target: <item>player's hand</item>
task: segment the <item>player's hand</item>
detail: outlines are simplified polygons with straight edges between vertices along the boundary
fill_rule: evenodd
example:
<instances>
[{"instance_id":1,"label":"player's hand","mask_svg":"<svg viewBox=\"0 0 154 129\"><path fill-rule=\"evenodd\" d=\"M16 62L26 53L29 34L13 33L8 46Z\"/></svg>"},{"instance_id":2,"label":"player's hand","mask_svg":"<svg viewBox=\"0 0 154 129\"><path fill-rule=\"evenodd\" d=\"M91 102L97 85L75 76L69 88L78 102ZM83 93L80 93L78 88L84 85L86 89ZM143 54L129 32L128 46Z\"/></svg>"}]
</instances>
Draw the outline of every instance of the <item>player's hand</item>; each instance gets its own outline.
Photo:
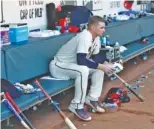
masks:
<instances>
[{"instance_id":1,"label":"player's hand","mask_svg":"<svg viewBox=\"0 0 154 129\"><path fill-rule=\"evenodd\" d=\"M113 74L114 70L113 68L113 64L106 62L103 64L99 64L98 68L105 72L108 76L109 74L109 76Z\"/></svg>"},{"instance_id":2,"label":"player's hand","mask_svg":"<svg viewBox=\"0 0 154 129\"><path fill-rule=\"evenodd\" d=\"M106 64L104 66L104 72L109 76L111 76L114 72L116 70L114 70L112 65Z\"/></svg>"}]
</instances>

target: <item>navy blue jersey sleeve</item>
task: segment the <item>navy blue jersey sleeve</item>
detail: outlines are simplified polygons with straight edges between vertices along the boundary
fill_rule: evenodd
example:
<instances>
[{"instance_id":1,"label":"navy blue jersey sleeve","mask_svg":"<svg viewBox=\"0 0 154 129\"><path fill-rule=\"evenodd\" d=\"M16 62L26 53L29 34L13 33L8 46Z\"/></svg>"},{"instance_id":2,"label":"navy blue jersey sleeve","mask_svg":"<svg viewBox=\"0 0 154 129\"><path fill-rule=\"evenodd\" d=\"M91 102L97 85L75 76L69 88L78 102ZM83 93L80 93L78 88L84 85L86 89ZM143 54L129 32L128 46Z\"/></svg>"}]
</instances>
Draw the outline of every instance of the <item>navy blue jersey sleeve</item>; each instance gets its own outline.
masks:
<instances>
[{"instance_id":1,"label":"navy blue jersey sleeve","mask_svg":"<svg viewBox=\"0 0 154 129\"><path fill-rule=\"evenodd\" d=\"M92 55L92 60L93 60L98 63L102 63L101 64L105 62L103 61L107 61L106 60L105 56L103 56L99 54L94 54L96 55Z\"/></svg>"},{"instance_id":2,"label":"navy blue jersey sleeve","mask_svg":"<svg viewBox=\"0 0 154 129\"><path fill-rule=\"evenodd\" d=\"M88 54L84 53L77 53L77 63L78 65L82 65L86 66L90 68L97 69L98 65L99 64L86 58L86 55Z\"/></svg>"}]
</instances>

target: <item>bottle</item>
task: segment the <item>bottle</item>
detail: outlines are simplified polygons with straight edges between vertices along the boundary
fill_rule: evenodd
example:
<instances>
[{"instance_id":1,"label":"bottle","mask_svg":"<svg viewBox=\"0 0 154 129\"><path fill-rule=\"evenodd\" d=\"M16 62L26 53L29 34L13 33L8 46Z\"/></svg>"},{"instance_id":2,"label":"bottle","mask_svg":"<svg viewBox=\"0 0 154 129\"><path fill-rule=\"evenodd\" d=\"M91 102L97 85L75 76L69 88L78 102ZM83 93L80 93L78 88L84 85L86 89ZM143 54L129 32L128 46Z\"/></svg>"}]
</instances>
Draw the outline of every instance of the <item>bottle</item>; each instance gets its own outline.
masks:
<instances>
[{"instance_id":1,"label":"bottle","mask_svg":"<svg viewBox=\"0 0 154 129\"><path fill-rule=\"evenodd\" d=\"M106 45L109 46L110 44L110 38L109 40L110 35L106 35Z\"/></svg>"},{"instance_id":2,"label":"bottle","mask_svg":"<svg viewBox=\"0 0 154 129\"><path fill-rule=\"evenodd\" d=\"M64 33L70 32L69 31L69 27L68 29L69 26L67 20L67 18L65 18L64 29Z\"/></svg>"},{"instance_id":3,"label":"bottle","mask_svg":"<svg viewBox=\"0 0 154 129\"><path fill-rule=\"evenodd\" d=\"M106 38L107 37L103 36L101 38L101 44L102 46L106 46Z\"/></svg>"},{"instance_id":4,"label":"bottle","mask_svg":"<svg viewBox=\"0 0 154 129\"><path fill-rule=\"evenodd\" d=\"M107 20L107 16L105 15L103 15L104 20L106 21Z\"/></svg>"},{"instance_id":5,"label":"bottle","mask_svg":"<svg viewBox=\"0 0 154 129\"><path fill-rule=\"evenodd\" d=\"M146 53L143 53L142 55L142 59L145 60L147 60L148 57Z\"/></svg>"},{"instance_id":6,"label":"bottle","mask_svg":"<svg viewBox=\"0 0 154 129\"><path fill-rule=\"evenodd\" d=\"M101 36L100 39L101 45L104 46L104 44L103 40L104 36Z\"/></svg>"},{"instance_id":7,"label":"bottle","mask_svg":"<svg viewBox=\"0 0 154 129\"><path fill-rule=\"evenodd\" d=\"M112 22L112 18L110 13L108 17L108 22L111 23Z\"/></svg>"},{"instance_id":8,"label":"bottle","mask_svg":"<svg viewBox=\"0 0 154 129\"><path fill-rule=\"evenodd\" d=\"M115 12L113 18L113 22L116 22L117 21L117 17Z\"/></svg>"},{"instance_id":9,"label":"bottle","mask_svg":"<svg viewBox=\"0 0 154 129\"><path fill-rule=\"evenodd\" d=\"M104 14L103 18L105 22L106 27L108 24L107 16L105 15Z\"/></svg>"},{"instance_id":10,"label":"bottle","mask_svg":"<svg viewBox=\"0 0 154 129\"><path fill-rule=\"evenodd\" d=\"M115 47L119 47L120 46L118 41L117 43L116 41L115 46Z\"/></svg>"},{"instance_id":11,"label":"bottle","mask_svg":"<svg viewBox=\"0 0 154 129\"><path fill-rule=\"evenodd\" d=\"M71 12L68 12L66 18L65 17L66 21L65 20L66 24L65 22L64 32L69 32L69 27L70 21L71 23L70 16Z\"/></svg>"},{"instance_id":12,"label":"bottle","mask_svg":"<svg viewBox=\"0 0 154 129\"><path fill-rule=\"evenodd\" d=\"M107 103L103 105L103 107L108 108L116 108L117 106L117 104L115 103Z\"/></svg>"},{"instance_id":13,"label":"bottle","mask_svg":"<svg viewBox=\"0 0 154 129\"><path fill-rule=\"evenodd\" d=\"M70 18L71 12L68 12L66 18L68 24L70 24L71 20Z\"/></svg>"}]
</instances>

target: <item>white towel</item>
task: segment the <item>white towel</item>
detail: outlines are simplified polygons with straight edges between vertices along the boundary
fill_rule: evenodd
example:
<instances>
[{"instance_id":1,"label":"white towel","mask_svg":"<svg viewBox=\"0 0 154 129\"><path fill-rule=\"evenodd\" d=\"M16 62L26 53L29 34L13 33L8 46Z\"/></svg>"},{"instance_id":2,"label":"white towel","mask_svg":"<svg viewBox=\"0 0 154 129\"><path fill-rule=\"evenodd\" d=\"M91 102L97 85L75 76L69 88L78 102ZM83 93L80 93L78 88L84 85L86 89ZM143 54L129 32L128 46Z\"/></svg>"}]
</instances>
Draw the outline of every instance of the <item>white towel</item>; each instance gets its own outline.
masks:
<instances>
[{"instance_id":1,"label":"white towel","mask_svg":"<svg viewBox=\"0 0 154 129\"><path fill-rule=\"evenodd\" d=\"M44 76L39 79L50 80L70 80L68 79L62 79L54 78L50 76Z\"/></svg>"},{"instance_id":2,"label":"white towel","mask_svg":"<svg viewBox=\"0 0 154 129\"><path fill-rule=\"evenodd\" d=\"M127 50L128 49L124 46L120 46L120 51L121 53Z\"/></svg>"}]
</instances>

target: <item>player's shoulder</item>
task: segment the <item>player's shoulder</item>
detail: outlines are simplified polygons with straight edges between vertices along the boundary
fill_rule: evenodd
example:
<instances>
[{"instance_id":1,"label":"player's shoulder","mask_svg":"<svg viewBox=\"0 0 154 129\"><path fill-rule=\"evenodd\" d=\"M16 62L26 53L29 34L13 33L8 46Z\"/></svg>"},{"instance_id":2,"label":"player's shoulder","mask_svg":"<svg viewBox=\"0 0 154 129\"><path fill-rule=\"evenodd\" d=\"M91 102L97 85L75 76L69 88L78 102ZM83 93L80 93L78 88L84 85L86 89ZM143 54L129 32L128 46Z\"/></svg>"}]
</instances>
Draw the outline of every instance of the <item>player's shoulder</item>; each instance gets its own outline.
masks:
<instances>
[{"instance_id":1,"label":"player's shoulder","mask_svg":"<svg viewBox=\"0 0 154 129\"><path fill-rule=\"evenodd\" d=\"M97 36L95 40L98 42L100 42L100 36Z\"/></svg>"},{"instance_id":2,"label":"player's shoulder","mask_svg":"<svg viewBox=\"0 0 154 129\"><path fill-rule=\"evenodd\" d=\"M87 29L84 29L83 31L78 34L78 37L82 39L90 39L88 40L92 39L92 35L90 33Z\"/></svg>"}]
</instances>

